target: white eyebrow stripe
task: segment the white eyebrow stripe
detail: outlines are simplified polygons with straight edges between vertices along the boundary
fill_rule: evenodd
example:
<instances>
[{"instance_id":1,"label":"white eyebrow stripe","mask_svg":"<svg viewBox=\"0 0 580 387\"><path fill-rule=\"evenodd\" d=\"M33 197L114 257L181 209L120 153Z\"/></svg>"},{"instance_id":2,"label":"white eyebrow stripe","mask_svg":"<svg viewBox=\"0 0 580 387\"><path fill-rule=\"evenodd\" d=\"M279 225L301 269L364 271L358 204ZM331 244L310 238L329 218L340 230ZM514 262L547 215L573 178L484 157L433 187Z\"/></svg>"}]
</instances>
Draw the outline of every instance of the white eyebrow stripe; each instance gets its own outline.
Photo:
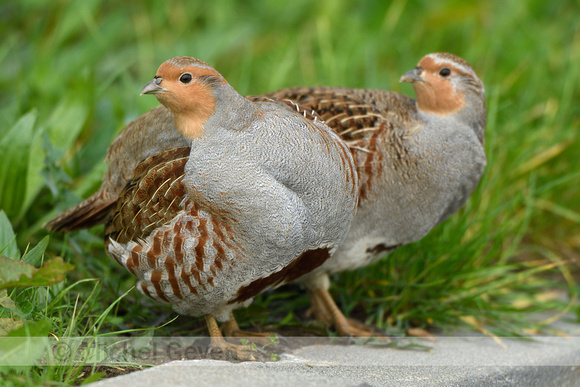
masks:
<instances>
[{"instance_id":1,"label":"white eyebrow stripe","mask_svg":"<svg viewBox=\"0 0 580 387\"><path fill-rule=\"evenodd\" d=\"M455 61L449 60L451 59L441 57L436 54L429 54L428 57L429 57L437 64L446 64L457 68L461 71L468 74L472 75L473 77L477 77L473 69Z\"/></svg>"}]
</instances>

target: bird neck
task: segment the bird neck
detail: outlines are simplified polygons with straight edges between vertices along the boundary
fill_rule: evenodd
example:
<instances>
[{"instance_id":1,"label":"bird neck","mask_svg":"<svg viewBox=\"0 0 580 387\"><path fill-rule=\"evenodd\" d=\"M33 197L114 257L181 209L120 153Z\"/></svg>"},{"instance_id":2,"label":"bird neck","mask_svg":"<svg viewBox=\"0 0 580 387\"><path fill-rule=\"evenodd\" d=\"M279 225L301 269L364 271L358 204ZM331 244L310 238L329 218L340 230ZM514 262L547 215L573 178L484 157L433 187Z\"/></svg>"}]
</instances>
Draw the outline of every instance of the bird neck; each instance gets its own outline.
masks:
<instances>
[{"instance_id":1,"label":"bird neck","mask_svg":"<svg viewBox=\"0 0 580 387\"><path fill-rule=\"evenodd\" d=\"M193 140L197 138L202 134L204 129L204 125L207 120L208 114L207 108L200 109L204 111L195 110L190 112L185 112L181 114L174 114L174 122L175 126L185 137Z\"/></svg>"},{"instance_id":2,"label":"bird neck","mask_svg":"<svg viewBox=\"0 0 580 387\"><path fill-rule=\"evenodd\" d=\"M451 85L444 85L448 88L443 88L436 93L432 87L421 84L413 84L415 90L418 109L426 113L441 115L453 114L465 108L465 104L464 93L458 93L453 90Z\"/></svg>"},{"instance_id":3,"label":"bird neck","mask_svg":"<svg viewBox=\"0 0 580 387\"><path fill-rule=\"evenodd\" d=\"M481 144L484 145L484 133L486 124L487 114L485 99L481 96L467 93L466 98L466 107L455 114L460 122L466 123L473 130Z\"/></svg>"},{"instance_id":4,"label":"bird neck","mask_svg":"<svg viewBox=\"0 0 580 387\"><path fill-rule=\"evenodd\" d=\"M420 119L426 126L438 131L445 125L441 122L450 121L454 121L461 124L466 125L471 128L481 144L484 144L484 133L486 122L486 109L485 102L480 99L476 101L472 100L470 100L468 96L464 108L452 113L444 115L433 112L421 110L418 105L417 110L421 118Z\"/></svg>"},{"instance_id":5,"label":"bird neck","mask_svg":"<svg viewBox=\"0 0 580 387\"><path fill-rule=\"evenodd\" d=\"M220 131L224 130L233 131L238 131L247 128L255 118L257 113L254 104L239 94L228 84L218 93L214 93L215 103L215 108L214 112L203 125L203 129L204 135L208 136L219 135Z\"/></svg>"}]
</instances>

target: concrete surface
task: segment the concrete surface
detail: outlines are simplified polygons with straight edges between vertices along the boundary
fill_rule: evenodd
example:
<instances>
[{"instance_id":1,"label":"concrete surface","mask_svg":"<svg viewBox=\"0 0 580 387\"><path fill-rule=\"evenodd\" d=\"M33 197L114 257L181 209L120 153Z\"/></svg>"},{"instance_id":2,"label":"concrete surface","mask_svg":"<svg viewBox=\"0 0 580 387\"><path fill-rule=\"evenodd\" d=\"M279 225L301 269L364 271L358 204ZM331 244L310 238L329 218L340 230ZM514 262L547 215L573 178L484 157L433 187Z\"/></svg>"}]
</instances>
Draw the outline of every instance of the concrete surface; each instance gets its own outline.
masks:
<instances>
[{"instance_id":1,"label":"concrete surface","mask_svg":"<svg viewBox=\"0 0 580 387\"><path fill-rule=\"evenodd\" d=\"M558 323L559 336L534 337L534 341L502 337L499 342L489 337L480 335L449 337L439 337L436 342L413 340L430 348L400 349L371 344L361 345L333 345L327 338L316 338L287 354L282 354L278 362L256 362L234 363L216 360L181 360L95 383L94 386L123 386L128 385L151 386L301 386L462 386L467 385L490 386L580 386L580 325ZM288 339L293 347L293 339Z\"/></svg>"}]
</instances>

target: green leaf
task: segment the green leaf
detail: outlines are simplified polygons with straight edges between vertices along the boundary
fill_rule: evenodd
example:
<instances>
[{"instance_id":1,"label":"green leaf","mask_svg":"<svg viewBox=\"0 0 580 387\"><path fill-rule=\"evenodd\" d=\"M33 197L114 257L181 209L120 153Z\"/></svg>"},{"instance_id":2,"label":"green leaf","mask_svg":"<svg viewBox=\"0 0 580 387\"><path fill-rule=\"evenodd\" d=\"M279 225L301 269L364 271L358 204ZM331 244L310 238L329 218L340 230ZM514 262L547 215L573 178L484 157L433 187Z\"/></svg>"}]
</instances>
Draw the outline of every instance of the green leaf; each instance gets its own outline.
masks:
<instances>
[{"instance_id":1,"label":"green leaf","mask_svg":"<svg viewBox=\"0 0 580 387\"><path fill-rule=\"evenodd\" d=\"M0 368L7 367L11 367L37 365L41 357L46 354L46 350L48 347L48 335L52 325L50 321L46 320L32 321L26 322L23 326L13 330L5 337L0 337Z\"/></svg>"},{"instance_id":2,"label":"green leaf","mask_svg":"<svg viewBox=\"0 0 580 387\"><path fill-rule=\"evenodd\" d=\"M6 289L0 289L0 307L7 309L12 313L13 317L0 318L0 337L5 336L11 331L21 327L24 325L24 321L21 316L22 312L18 307L14 301L8 296Z\"/></svg>"},{"instance_id":3,"label":"green leaf","mask_svg":"<svg viewBox=\"0 0 580 387\"><path fill-rule=\"evenodd\" d=\"M6 214L3 210L0 210L0 253L1 253L11 258L16 259L20 259L20 252L17 246L15 234L13 230L12 226Z\"/></svg>"},{"instance_id":4,"label":"green leaf","mask_svg":"<svg viewBox=\"0 0 580 387\"><path fill-rule=\"evenodd\" d=\"M24 262L17 260L12 259L7 257L3 255L0 255L0 288L8 288L2 286L8 283L13 283L19 281L22 276L32 277L34 273L37 269L33 266Z\"/></svg>"},{"instance_id":5,"label":"green leaf","mask_svg":"<svg viewBox=\"0 0 580 387\"><path fill-rule=\"evenodd\" d=\"M57 257L48 261L39 269L34 268L33 266L21 261L17 261L0 255L0 267L2 268L0 272L0 289L22 286L48 286L63 281L67 272L74 269L74 265L63 262L62 258Z\"/></svg>"},{"instance_id":6,"label":"green leaf","mask_svg":"<svg viewBox=\"0 0 580 387\"><path fill-rule=\"evenodd\" d=\"M88 113L88 108L83 102L71 98L67 98L62 101L54 110L47 122L46 129L52 144L57 148L63 151L69 151L73 143L77 138L86 120Z\"/></svg>"},{"instance_id":7,"label":"green leaf","mask_svg":"<svg viewBox=\"0 0 580 387\"><path fill-rule=\"evenodd\" d=\"M93 374L84 379L81 385L84 385L88 384L101 380L105 375L105 373L103 372L97 372Z\"/></svg>"},{"instance_id":8,"label":"green leaf","mask_svg":"<svg viewBox=\"0 0 580 387\"><path fill-rule=\"evenodd\" d=\"M30 264L34 266L38 266L41 263L43 255L49 242L50 238L47 234L34 248L29 251L22 257L22 261Z\"/></svg>"},{"instance_id":9,"label":"green leaf","mask_svg":"<svg viewBox=\"0 0 580 387\"><path fill-rule=\"evenodd\" d=\"M10 318L0 318L0 337L6 336L10 332L23 326L24 326L24 321L22 320Z\"/></svg>"},{"instance_id":10,"label":"green leaf","mask_svg":"<svg viewBox=\"0 0 580 387\"><path fill-rule=\"evenodd\" d=\"M0 175L0 207L6 211L9 217L15 217L20 214L22 204L26 194L26 179L22 176L27 176L28 170L29 155L31 142L32 142L37 113L33 110L20 118L0 140Z\"/></svg>"},{"instance_id":11,"label":"green leaf","mask_svg":"<svg viewBox=\"0 0 580 387\"><path fill-rule=\"evenodd\" d=\"M31 321L27 322L24 326L18 329L11 332L8 336L11 337L44 337L48 335L50 330L52 326L50 320L40 320L38 321Z\"/></svg>"},{"instance_id":12,"label":"green leaf","mask_svg":"<svg viewBox=\"0 0 580 387\"><path fill-rule=\"evenodd\" d=\"M8 309L12 311L18 311L18 308L14 301L8 296L7 291L6 289L2 289L1 291L0 289L0 306L4 308Z\"/></svg>"},{"instance_id":13,"label":"green leaf","mask_svg":"<svg viewBox=\"0 0 580 387\"><path fill-rule=\"evenodd\" d=\"M38 130L33 136L31 140L29 153L28 166L26 178L26 188L19 215L17 219L18 220L23 216L30 206L33 203L39 192L45 184L45 180L41 172L43 171L45 154L43 147L43 140L42 136L43 130Z\"/></svg>"}]
</instances>

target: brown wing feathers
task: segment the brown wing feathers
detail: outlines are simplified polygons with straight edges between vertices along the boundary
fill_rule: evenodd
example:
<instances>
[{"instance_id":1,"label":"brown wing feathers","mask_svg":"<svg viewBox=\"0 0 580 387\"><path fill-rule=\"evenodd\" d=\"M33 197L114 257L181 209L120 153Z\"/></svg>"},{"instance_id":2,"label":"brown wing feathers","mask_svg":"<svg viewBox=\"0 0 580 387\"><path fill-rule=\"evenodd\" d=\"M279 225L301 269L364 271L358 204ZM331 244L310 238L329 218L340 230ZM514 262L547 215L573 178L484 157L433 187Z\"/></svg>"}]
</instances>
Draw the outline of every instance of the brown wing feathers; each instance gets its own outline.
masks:
<instances>
[{"instance_id":1,"label":"brown wing feathers","mask_svg":"<svg viewBox=\"0 0 580 387\"><path fill-rule=\"evenodd\" d=\"M179 211L184 192L181 183L184 167L190 151L189 147L181 147L162 152L149 157L138 165L134 171L131 179L118 197L106 198L105 192L99 192L47 223L45 227L52 231L65 232L92 227L102 223L107 223L106 235L122 243L137 237L142 238L149 234L154 228L172 218L175 213Z\"/></svg>"},{"instance_id":2,"label":"brown wing feathers","mask_svg":"<svg viewBox=\"0 0 580 387\"><path fill-rule=\"evenodd\" d=\"M76 206L66 211L62 214L44 225L48 230L59 232L68 232L85 228L89 228L105 222L108 214L115 203L115 199L107 199L103 192L98 192Z\"/></svg>"},{"instance_id":3,"label":"brown wing feathers","mask_svg":"<svg viewBox=\"0 0 580 387\"><path fill-rule=\"evenodd\" d=\"M345 94L339 93L335 90L322 88L291 88L267 94L269 97L289 100L294 101L306 110L312 110L323 119L325 123L333 129L346 141L357 140L364 137L365 132L374 130L380 121L384 121L384 119L378 110L371 105L358 101L350 96Z\"/></svg>"},{"instance_id":4,"label":"brown wing feathers","mask_svg":"<svg viewBox=\"0 0 580 387\"><path fill-rule=\"evenodd\" d=\"M121 193L110 213L105 230L106 239L111 238L121 243L125 243L131 240L142 239L146 237L155 229L171 220L181 209L181 205L185 192L182 182L184 175L184 168L190 152L190 148L182 147L159 153L148 158L137 166L131 180Z\"/></svg>"}]
</instances>

